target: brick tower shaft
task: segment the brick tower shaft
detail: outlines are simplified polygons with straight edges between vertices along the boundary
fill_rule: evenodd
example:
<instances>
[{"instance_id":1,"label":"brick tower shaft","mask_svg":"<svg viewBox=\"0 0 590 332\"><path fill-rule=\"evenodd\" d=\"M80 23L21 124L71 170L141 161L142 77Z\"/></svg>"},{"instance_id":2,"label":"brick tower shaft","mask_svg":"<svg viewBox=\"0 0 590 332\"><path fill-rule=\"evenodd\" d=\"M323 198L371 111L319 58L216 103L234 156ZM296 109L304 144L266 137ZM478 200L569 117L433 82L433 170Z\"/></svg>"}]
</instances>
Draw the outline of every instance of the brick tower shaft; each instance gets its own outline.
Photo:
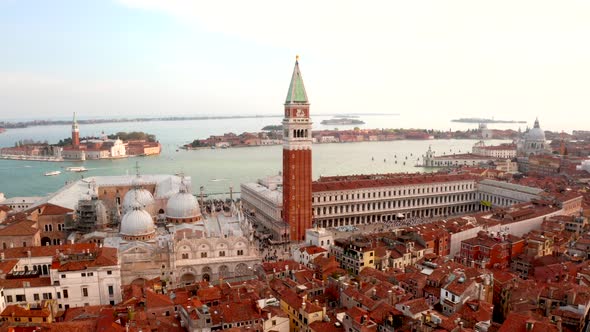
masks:
<instances>
[{"instance_id":1,"label":"brick tower shaft","mask_svg":"<svg viewBox=\"0 0 590 332\"><path fill-rule=\"evenodd\" d=\"M290 237L291 241L300 241L304 240L306 229L312 227L312 172L312 123L309 115L309 105L298 62L296 61L286 101L284 107L285 112L283 122L283 219L289 226Z\"/></svg>"}]
</instances>

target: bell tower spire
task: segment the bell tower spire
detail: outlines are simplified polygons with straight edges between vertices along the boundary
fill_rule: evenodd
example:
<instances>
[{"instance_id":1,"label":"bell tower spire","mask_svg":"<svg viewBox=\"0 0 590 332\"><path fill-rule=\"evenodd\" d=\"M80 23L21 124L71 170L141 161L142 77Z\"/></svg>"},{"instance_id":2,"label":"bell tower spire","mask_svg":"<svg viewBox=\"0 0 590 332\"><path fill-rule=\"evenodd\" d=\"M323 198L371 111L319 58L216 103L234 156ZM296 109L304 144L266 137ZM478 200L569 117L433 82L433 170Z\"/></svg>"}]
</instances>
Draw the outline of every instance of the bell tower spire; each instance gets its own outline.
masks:
<instances>
[{"instance_id":1,"label":"bell tower spire","mask_svg":"<svg viewBox=\"0 0 590 332\"><path fill-rule=\"evenodd\" d=\"M288 224L291 241L300 241L304 240L306 229L312 228L312 194L311 190L312 184L312 161L311 157L312 139L312 124L309 111L309 103L299 66L299 57L297 56L286 100L284 105L283 134L283 220Z\"/></svg>"},{"instance_id":2,"label":"bell tower spire","mask_svg":"<svg viewBox=\"0 0 590 332\"><path fill-rule=\"evenodd\" d=\"M76 112L73 113L72 132L72 145L74 146L78 146L80 145L79 132L79 127L77 122L76 113Z\"/></svg>"}]
</instances>

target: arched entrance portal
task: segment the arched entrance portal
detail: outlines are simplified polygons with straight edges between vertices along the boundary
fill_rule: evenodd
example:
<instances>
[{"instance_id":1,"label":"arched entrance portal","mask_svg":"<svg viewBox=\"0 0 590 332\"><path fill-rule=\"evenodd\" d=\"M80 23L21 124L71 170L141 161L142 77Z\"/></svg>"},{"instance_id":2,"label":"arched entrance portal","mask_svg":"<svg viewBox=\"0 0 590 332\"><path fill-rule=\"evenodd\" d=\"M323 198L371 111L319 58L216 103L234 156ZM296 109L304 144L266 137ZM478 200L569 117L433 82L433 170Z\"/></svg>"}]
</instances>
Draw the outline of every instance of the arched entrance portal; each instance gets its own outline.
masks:
<instances>
[{"instance_id":1,"label":"arched entrance portal","mask_svg":"<svg viewBox=\"0 0 590 332\"><path fill-rule=\"evenodd\" d=\"M202 280L205 281L209 282L211 280L212 270L210 267L207 266L202 269Z\"/></svg>"},{"instance_id":2,"label":"arched entrance portal","mask_svg":"<svg viewBox=\"0 0 590 332\"><path fill-rule=\"evenodd\" d=\"M146 282L146 279L142 278L138 278L134 280L130 283L133 285L144 286Z\"/></svg>"},{"instance_id":3,"label":"arched entrance portal","mask_svg":"<svg viewBox=\"0 0 590 332\"><path fill-rule=\"evenodd\" d=\"M43 246L47 246L51 245L51 239L48 237L43 237L41 240L41 245Z\"/></svg>"},{"instance_id":4,"label":"arched entrance portal","mask_svg":"<svg viewBox=\"0 0 590 332\"><path fill-rule=\"evenodd\" d=\"M191 273L186 273L182 275L180 280L181 284L188 285L195 283L196 279L195 275Z\"/></svg>"}]
</instances>

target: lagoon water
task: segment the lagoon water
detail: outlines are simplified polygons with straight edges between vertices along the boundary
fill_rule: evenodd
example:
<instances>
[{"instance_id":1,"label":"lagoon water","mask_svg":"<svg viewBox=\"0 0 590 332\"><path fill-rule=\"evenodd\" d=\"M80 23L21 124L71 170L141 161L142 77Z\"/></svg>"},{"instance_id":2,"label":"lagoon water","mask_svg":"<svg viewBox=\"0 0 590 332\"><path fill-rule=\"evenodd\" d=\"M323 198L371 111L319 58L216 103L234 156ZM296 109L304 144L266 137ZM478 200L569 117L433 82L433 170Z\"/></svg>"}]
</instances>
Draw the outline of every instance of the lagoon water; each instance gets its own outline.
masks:
<instances>
[{"instance_id":1,"label":"lagoon water","mask_svg":"<svg viewBox=\"0 0 590 332\"><path fill-rule=\"evenodd\" d=\"M163 147L162 154L157 156L131 158L118 160L99 160L80 162L43 162L0 160L0 192L4 192L7 197L43 195L56 191L68 181L90 176L135 174L135 162L139 163L141 173L163 173L167 174L182 173L192 177L193 192L197 192L202 185L207 193L227 193L231 185L238 192L240 183L254 181L263 176L277 174L282 168L282 145L223 149L177 150L178 146L196 139L230 132L259 131L264 125L281 123L279 118L238 119L110 123L80 126L81 136L99 135L103 131L108 134L123 131L144 131L156 135ZM313 148L313 179L323 175L336 175L391 172L420 172L432 170L414 166L430 145L437 154L462 153L469 152L476 140L441 140L413 141L368 142L337 144L315 144ZM23 139L46 140L52 143L69 136L71 127L66 125L11 129L0 135L0 146L12 146L17 141ZM398 128L420 127L404 124L402 118L394 116L363 116L364 128ZM464 129L475 128L477 124L462 124L446 122L432 125L433 129ZM90 170L84 173L71 173L61 169L69 166L83 166ZM314 117L314 129L329 129L334 128L320 125L320 121L330 117ZM47 177L42 174L56 170L62 170L62 175ZM492 125L496 128L518 128L518 124ZM491 140L488 144L497 144L504 141Z\"/></svg>"}]
</instances>

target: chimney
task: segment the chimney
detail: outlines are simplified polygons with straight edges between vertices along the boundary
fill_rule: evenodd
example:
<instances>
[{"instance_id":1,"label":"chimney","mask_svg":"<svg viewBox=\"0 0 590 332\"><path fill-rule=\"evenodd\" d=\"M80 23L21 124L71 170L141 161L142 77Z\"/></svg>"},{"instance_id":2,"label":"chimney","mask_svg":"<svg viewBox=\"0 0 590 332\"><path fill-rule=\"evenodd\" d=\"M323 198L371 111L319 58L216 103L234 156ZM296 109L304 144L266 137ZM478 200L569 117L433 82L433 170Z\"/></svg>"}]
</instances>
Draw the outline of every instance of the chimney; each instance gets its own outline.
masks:
<instances>
[{"instance_id":1,"label":"chimney","mask_svg":"<svg viewBox=\"0 0 590 332\"><path fill-rule=\"evenodd\" d=\"M563 331L562 326L562 318L560 317L556 317L556 324L558 331L558 332L562 332Z\"/></svg>"},{"instance_id":2,"label":"chimney","mask_svg":"<svg viewBox=\"0 0 590 332\"><path fill-rule=\"evenodd\" d=\"M393 292L390 288L390 290L388 290L388 296L389 304L393 306Z\"/></svg>"},{"instance_id":3,"label":"chimney","mask_svg":"<svg viewBox=\"0 0 590 332\"><path fill-rule=\"evenodd\" d=\"M529 319L526 323L526 331L529 332L533 330L534 326L534 322L530 320Z\"/></svg>"},{"instance_id":4,"label":"chimney","mask_svg":"<svg viewBox=\"0 0 590 332\"><path fill-rule=\"evenodd\" d=\"M31 251L29 250L27 250L27 257L30 258L31 258Z\"/></svg>"},{"instance_id":5,"label":"chimney","mask_svg":"<svg viewBox=\"0 0 590 332\"><path fill-rule=\"evenodd\" d=\"M5 253L3 252L1 253L0 254L0 260L4 260L5 258Z\"/></svg>"},{"instance_id":6,"label":"chimney","mask_svg":"<svg viewBox=\"0 0 590 332\"><path fill-rule=\"evenodd\" d=\"M306 306L306 304L305 299L302 303L302 307L301 305L302 310L305 310Z\"/></svg>"}]
</instances>

